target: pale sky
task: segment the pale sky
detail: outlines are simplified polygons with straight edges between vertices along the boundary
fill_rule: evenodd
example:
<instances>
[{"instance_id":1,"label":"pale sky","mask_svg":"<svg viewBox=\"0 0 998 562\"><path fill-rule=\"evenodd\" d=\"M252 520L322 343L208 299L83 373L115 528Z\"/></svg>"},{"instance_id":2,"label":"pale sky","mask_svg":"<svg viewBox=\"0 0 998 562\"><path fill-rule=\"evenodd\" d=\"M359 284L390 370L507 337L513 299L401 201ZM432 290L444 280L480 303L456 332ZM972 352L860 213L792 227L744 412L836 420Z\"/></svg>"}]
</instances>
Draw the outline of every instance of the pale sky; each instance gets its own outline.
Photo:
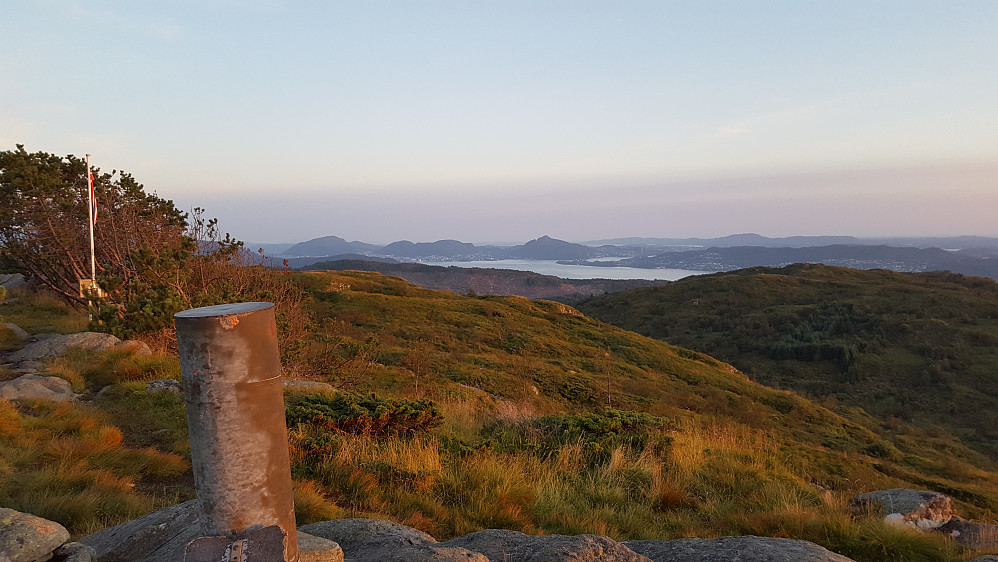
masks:
<instances>
[{"instance_id":1,"label":"pale sky","mask_svg":"<svg viewBox=\"0 0 998 562\"><path fill-rule=\"evenodd\" d=\"M372 242L409 240L523 241L545 234L571 241L626 236L717 236L748 231L768 235L998 235L998 0L672 1L403 1L307 2L214 0L158 2L0 1L0 148L83 155L105 170L122 169L184 210L199 204L235 237L253 242L292 242L328 235Z\"/></svg>"}]
</instances>

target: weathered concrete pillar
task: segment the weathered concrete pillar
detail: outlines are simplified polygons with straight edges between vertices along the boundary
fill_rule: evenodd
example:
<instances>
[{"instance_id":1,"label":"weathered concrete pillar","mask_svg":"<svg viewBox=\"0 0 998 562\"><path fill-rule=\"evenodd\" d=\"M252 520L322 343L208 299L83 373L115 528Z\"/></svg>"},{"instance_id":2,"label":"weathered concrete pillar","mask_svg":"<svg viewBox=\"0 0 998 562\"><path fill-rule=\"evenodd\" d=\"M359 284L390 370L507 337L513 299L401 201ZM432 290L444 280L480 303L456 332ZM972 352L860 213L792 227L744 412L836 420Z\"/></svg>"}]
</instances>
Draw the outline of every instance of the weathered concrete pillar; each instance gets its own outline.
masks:
<instances>
[{"instance_id":1,"label":"weathered concrete pillar","mask_svg":"<svg viewBox=\"0 0 998 562\"><path fill-rule=\"evenodd\" d=\"M204 535L226 535L237 540L246 533L277 524L285 532L284 561L298 561L298 552L285 415L274 309L272 303L252 302L211 306L183 311L175 315L179 353L191 448L192 464Z\"/></svg>"}]
</instances>

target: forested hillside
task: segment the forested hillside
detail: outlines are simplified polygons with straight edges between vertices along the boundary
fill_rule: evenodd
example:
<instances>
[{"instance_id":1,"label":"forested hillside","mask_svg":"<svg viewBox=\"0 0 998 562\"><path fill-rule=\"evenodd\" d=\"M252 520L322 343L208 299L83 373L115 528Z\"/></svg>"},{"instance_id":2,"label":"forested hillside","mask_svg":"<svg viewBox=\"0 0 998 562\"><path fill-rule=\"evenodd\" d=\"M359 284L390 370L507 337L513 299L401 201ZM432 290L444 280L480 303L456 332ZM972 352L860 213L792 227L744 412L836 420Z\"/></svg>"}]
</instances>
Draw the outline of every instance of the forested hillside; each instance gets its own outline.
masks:
<instances>
[{"instance_id":1,"label":"forested hillside","mask_svg":"<svg viewBox=\"0 0 998 562\"><path fill-rule=\"evenodd\" d=\"M993 457L998 453L998 283L990 279L943 273L906 274L881 270L865 271L829 266L800 264L778 269L752 268L733 272L689 278L668 285L597 297L577 305L587 314L641 334L669 341L728 361L757 381L770 386L795 389L825 404L861 407L886 423L898 420L949 435Z\"/></svg>"}]
</instances>

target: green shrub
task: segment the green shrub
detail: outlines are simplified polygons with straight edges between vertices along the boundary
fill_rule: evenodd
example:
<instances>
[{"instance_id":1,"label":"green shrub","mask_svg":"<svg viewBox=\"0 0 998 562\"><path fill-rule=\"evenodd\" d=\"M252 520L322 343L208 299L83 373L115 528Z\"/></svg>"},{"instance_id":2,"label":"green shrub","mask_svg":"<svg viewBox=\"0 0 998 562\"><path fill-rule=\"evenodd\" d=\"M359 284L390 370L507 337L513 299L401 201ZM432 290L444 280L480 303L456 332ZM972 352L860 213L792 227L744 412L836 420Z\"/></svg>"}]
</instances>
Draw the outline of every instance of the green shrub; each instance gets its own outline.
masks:
<instances>
[{"instance_id":1,"label":"green shrub","mask_svg":"<svg viewBox=\"0 0 998 562\"><path fill-rule=\"evenodd\" d=\"M426 399L382 399L373 394L365 395L342 393L332 397L321 395L307 395L287 406L287 421L289 426L304 424L314 425L330 431L379 436L410 434L427 431L441 423L443 414L435 403Z\"/></svg>"}]
</instances>

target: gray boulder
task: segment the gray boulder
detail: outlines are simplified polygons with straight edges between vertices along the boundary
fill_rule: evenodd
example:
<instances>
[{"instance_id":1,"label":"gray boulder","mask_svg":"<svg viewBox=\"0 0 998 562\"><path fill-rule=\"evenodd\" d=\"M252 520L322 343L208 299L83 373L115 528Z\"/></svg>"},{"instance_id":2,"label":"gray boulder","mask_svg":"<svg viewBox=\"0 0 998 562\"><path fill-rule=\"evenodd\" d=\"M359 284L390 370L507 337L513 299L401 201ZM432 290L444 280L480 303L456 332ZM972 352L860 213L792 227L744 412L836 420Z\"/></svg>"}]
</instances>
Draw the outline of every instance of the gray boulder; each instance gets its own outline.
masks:
<instances>
[{"instance_id":1,"label":"gray boulder","mask_svg":"<svg viewBox=\"0 0 998 562\"><path fill-rule=\"evenodd\" d=\"M737 536L712 539L687 538L675 540L646 540L626 541L622 544L656 562L763 562L849 562L853 559L832 552L816 544L801 540L751 536Z\"/></svg>"},{"instance_id":2,"label":"gray boulder","mask_svg":"<svg viewBox=\"0 0 998 562\"><path fill-rule=\"evenodd\" d=\"M965 520L959 517L955 517L950 520L936 529L936 530L949 536L961 545L977 549L989 549L998 547L998 525ZM994 556L994 561L998 562L998 556Z\"/></svg>"},{"instance_id":3,"label":"gray boulder","mask_svg":"<svg viewBox=\"0 0 998 562\"><path fill-rule=\"evenodd\" d=\"M33 341L28 343L20 350L10 353L7 357L7 361L18 362L41 359L47 357L57 356L65 352L67 348L74 347L98 350L104 350L112 348L122 341L110 334L94 332L80 332L72 334L40 334L35 336Z\"/></svg>"},{"instance_id":4,"label":"gray boulder","mask_svg":"<svg viewBox=\"0 0 998 562\"><path fill-rule=\"evenodd\" d=\"M15 336L18 340L22 341L26 340L30 337L28 333L17 325L13 323L2 323L2 326L13 332Z\"/></svg>"},{"instance_id":5,"label":"gray boulder","mask_svg":"<svg viewBox=\"0 0 998 562\"><path fill-rule=\"evenodd\" d=\"M10 289L20 287L26 284L27 282L24 276L19 273L14 273L12 274L0 274L0 286Z\"/></svg>"},{"instance_id":6,"label":"gray boulder","mask_svg":"<svg viewBox=\"0 0 998 562\"><path fill-rule=\"evenodd\" d=\"M872 510L885 516L885 522L908 525L921 530L935 529L950 520L955 514L950 497L940 493L930 491L907 489L888 489L859 494L851 502L855 508Z\"/></svg>"},{"instance_id":7,"label":"gray boulder","mask_svg":"<svg viewBox=\"0 0 998 562\"><path fill-rule=\"evenodd\" d=\"M496 529L478 531L440 544L458 547L485 554L491 562L503 562L509 560L515 560L519 562L559 562L563 561L584 562L650 562L648 558L617 542L604 536L583 534L574 536L556 535L534 536L515 531Z\"/></svg>"},{"instance_id":8,"label":"gray boulder","mask_svg":"<svg viewBox=\"0 0 998 562\"><path fill-rule=\"evenodd\" d=\"M33 374L25 374L13 380L0 382L0 399L14 400L27 399L43 399L59 401L67 401L74 400L77 396L72 391L70 383L63 379L52 376L41 376Z\"/></svg>"},{"instance_id":9,"label":"gray boulder","mask_svg":"<svg viewBox=\"0 0 998 562\"><path fill-rule=\"evenodd\" d=\"M445 546L426 533L390 521L362 519L342 519L331 521L325 521L302 526L299 530L305 533L337 542L343 550L346 561L358 561L377 560L383 562L446 562L457 561L488 562L488 558L484 555L461 548Z\"/></svg>"},{"instance_id":10,"label":"gray boulder","mask_svg":"<svg viewBox=\"0 0 998 562\"><path fill-rule=\"evenodd\" d=\"M119 350L128 351L137 356L147 356L152 355L152 352L148 345L144 342L136 340L126 340L114 345L114 349Z\"/></svg>"},{"instance_id":11,"label":"gray boulder","mask_svg":"<svg viewBox=\"0 0 998 562\"><path fill-rule=\"evenodd\" d=\"M5 508L0 508L0 561L9 562L32 562L36 560L48 560L56 549L70 538L69 532L60 524L29 514Z\"/></svg>"}]
</instances>

